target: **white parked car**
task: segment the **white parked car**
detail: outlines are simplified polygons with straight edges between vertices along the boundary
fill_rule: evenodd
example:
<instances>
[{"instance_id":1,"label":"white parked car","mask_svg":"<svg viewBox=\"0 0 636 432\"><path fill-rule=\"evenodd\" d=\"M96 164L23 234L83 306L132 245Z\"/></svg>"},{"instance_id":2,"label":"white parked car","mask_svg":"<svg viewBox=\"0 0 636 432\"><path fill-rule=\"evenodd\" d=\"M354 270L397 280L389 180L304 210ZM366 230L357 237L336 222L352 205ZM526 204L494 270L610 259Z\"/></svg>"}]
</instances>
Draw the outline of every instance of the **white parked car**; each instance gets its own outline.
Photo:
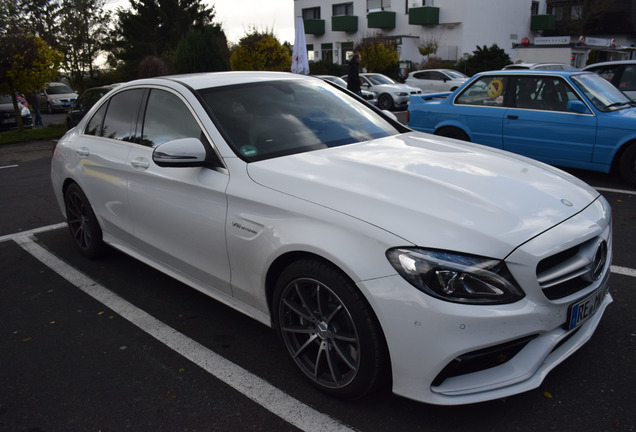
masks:
<instances>
[{"instance_id":1,"label":"white parked car","mask_svg":"<svg viewBox=\"0 0 636 432\"><path fill-rule=\"evenodd\" d=\"M54 192L79 252L95 258L108 244L277 330L294 365L308 381L326 393L342 397L360 397L389 377L395 393L415 400L444 405L469 403L504 397L538 387L546 374L590 339L611 299L607 289L612 247L610 206L596 190L556 168L499 150L412 131L336 87L315 78L284 73L232 72L146 79L120 85L107 94L56 144L51 171Z\"/></svg>"},{"instance_id":2,"label":"white parked car","mask_svg":"<svg viewBox=\"0 0 636 432\"><path fill-rule=\"evenodd\" d=\"M583 70L594 72L598 74L624 93L631 99L636 101L636 60L623 60L621 61L610 61L592 64L585 67Z\"/></svg>"},{"instance_id":3,"label":"white parked car","mask_svg":"<svg viewBox=\"0 0 636 432\"><path fill-rule=\"evenodd\" d=\"M347 82L343 79L339 77L330 75L314 75L318 78L331 82L344 88L347 88ZM362 98L373 105L377 105L378 101L377 100L377 96L375 93L365 90L361 90Z\"/></svg>"},{"instance_id":4,"label":"white parked car","mask_svg":"<svg viewBox=\"0 0 636 432\"><path fill-rule=\"evenodd\" d=\"M470 78L463 73L449 69L428 69L426 70L422 70L410 72L404 83L410 86L416 87L428 93L433 92L439 92L454 91Z\"/></svg>"},{"instance_id":5,"label":"white parked car","mask_svg":"<svg viewBox=\"0 0 636 432\"><path fill-rule=\"evenodd\" d=\"M421 94L423 92L420 89L396 82L390 78L382 74L374 73L361 73L360 76L362 82L361 86L363 90L371 91L377 95L378 103L378 107L384 110L403 109L407 108L411 95ZM347 75L340 77L347 81Z\"/></svg>"}]
</instances>

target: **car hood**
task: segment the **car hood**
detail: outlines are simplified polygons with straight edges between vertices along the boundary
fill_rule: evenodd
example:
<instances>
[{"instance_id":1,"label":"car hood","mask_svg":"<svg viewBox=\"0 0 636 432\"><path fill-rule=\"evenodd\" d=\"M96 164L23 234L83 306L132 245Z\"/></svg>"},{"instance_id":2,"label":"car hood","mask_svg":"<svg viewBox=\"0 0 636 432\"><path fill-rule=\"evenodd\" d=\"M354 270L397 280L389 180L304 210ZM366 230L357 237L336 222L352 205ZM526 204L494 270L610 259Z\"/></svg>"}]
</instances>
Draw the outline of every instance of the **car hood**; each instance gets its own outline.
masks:
<instances>
[{"instance_id":1,"label":"car hood","mask_svg":"<svg viewBox=\"0 0 636 432\"><path fill-rule=\"evenodd\" d=\"M248 173L254 181L264 186L343 213L388 231L414 245L487 255L493 258L503 258L521 244L582 210L598 197L598 192L566 173L520 156L473 144L413 132L367 142L273 159L249 164Z\"/></svg>"}]
</instances>

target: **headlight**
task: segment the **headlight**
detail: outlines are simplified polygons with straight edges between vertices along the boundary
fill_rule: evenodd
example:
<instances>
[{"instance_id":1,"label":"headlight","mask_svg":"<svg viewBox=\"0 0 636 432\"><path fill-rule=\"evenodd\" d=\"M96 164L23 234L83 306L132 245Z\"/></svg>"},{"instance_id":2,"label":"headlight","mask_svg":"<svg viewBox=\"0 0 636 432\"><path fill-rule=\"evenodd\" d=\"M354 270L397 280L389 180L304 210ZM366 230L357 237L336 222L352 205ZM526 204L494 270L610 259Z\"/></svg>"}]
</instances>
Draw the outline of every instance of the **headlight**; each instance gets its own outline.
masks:
<instances>
[{"instance_id":1,"label":"headlight","mask_svg":"<svg viewBox=\"0 0 636 432\"><path fill-rule=\"evenodd\" d=\"M408 96L408 93L404 92L399 92L394 94L397 94L395 95L400 97L404 96Z\"/></svg>"},{"instance_id":2,"label":"headlight","mask_svg":"<svg viewBox=\"0 0 636 432\"><path fill-rule=\"evenodd\" d=\"M503 261L494 259L476 256L459 254L445 251L416 248L397 248L387 251L387 258L400 275L418 289L436 298L452 302L470 304L503 304L517 301L525 296Z\"/></svg>"}]
</instances>

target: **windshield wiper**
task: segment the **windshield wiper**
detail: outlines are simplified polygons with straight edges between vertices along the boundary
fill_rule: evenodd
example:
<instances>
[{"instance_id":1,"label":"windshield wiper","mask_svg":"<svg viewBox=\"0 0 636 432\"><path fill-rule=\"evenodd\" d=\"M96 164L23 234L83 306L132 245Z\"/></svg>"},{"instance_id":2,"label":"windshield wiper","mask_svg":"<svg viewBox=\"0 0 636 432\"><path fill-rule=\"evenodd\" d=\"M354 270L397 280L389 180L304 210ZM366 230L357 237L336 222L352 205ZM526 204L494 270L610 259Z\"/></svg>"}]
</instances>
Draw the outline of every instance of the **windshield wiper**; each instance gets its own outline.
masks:
<instances>
[{"instance_id":1,"label":"windshield wiper","mask_svg":"<svg viewBox=\"0 0 636 432\"><path fill-rule=\"evenodd\" d=\"M634 103L634 101L629 101L625 102L616 102L606 106L605 108L610 108L627 105L634 106L636 106Z\"/></svg>"}]
</instances>

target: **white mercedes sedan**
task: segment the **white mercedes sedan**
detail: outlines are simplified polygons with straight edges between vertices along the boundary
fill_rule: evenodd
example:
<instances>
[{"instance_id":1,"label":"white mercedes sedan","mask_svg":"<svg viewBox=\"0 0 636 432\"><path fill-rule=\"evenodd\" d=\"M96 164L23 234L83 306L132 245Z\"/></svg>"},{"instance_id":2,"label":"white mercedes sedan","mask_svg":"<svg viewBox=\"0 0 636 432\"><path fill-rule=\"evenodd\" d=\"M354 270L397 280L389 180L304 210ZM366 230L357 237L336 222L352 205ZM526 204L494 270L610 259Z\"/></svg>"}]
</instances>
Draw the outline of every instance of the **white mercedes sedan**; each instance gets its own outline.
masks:
<instances>
[{"instance_id":1,"label":"white mercedes sedan","mask_svg":"<svg viewBox=\"0 0 636 432\"><path fill-rule=\"evenodd\" d=\"M558 169L499 150L409 130L378 109L317 78L283 73L230 72L154 78L122 84L107 94L56 144L51 174L55 194L79 252L97 258L108 246L123 252L277 330L295 368L312 384L333 396L357 398L388 382L394 393L417 401L445 405L472 403L512 395L538 387L547 374L590 339L612 299L608 291L612 244L611 210L599 192Z\"/></svg>"}]
</instances>

